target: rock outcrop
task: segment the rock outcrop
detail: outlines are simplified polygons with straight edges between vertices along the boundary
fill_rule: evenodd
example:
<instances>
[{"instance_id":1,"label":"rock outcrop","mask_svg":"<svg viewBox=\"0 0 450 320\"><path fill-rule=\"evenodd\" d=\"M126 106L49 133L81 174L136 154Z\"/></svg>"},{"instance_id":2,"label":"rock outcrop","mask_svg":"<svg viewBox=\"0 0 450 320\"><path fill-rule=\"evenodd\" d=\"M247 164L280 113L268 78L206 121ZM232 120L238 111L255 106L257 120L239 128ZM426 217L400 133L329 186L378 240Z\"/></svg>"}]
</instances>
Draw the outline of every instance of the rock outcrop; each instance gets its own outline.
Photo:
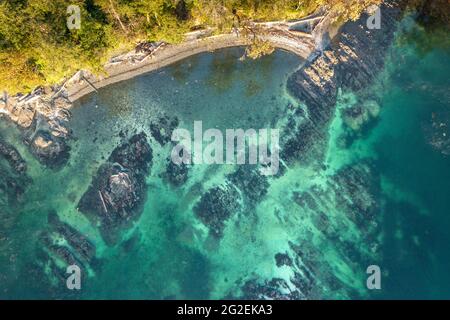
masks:
<instances>
[{"instance_id":1,"label":"rock outcrop","mask_svg":"<svg viewBox=\"0 0 450 320\"><path fill-rule=\"evenodd\" d=\"M38 160L42 164L50 168L54 169L58 169L64 166L68 161L70 157L70 148L65 139L60 137L55 136L49 132L44 130L39 130L33 134L33 135L25 139L28 143L31 152Z\"/></svg>"},{"instance_id":2,"label":"rock outcrop","mask_svg":"<svg viewBox=\"0 0 450 320\"><path fill-rule=\"evenodd\" d=\"M26 174L27 169L27 165L26 163L16 148L2 140L0 135L0 158L4 158L9 164L12 169L18 174Z\"/></svg>"},{"instance_id":3,"label":"rock outcrop","mask_svg":"<svg viewBox=\"0 0 450 320\"><path fill-rule=\"evenodd\" d=\"M164 145L171 141L172 132L178 127L179 123L179 119L176 117L170 117L166 115L162 115L150 123L150 131L153 137L159 144Z\"/></svg>"},{"instance_id":4,"label":"rock outcrop","mask_svg":"<svg viewBox=\"0 0 450 320\"><path fill-rule=\"evenodd\" d=\"M312 299L325 296L323 290L349 298L355 293L349 291L343 279L338 276L332 266L333 262L321 257L319 244L327 248L328 243L332 243L332 249L351 270L359 270L360 265L370 265L370 259L377 255L378 216L380 209L378 202L380 188L380 178L368 161L361 162L346 166L329 176L325 185L315 184L300 192L294 191L290 197L301 209L301 214L310 217L314 236L323 239L311 246L308 237L289 243L289 250L275 254L274 263L277 268L288 268L289 272L281 272L285 277L264 279L254 276L243 280L240 298L249 299ZM349 22L342 26L338 34L323 51L309 61L288 79L288 88L291 94L303 103L300 107L289 106L287 119L282 123L286 136L281 142L281 158L286 164L303 163L317 165L319 170L324 171L321 166L328 142L328 127L335 115L335 108L340 89L360 93L373 82L383 67L386 54L393 41L398 19L402 16L397 2L386 2L381 5L382 19L381 29L369 30L366 25L368 16L364 14L357 21ZM379 107L375 101L366 101L343 112L344 123L353 131L359 131L378 115ZM352 236L344 235L345 230L353 230Z\"/></svg>"},{"instance_id":5,"label":"rock outcrop","mask_svg":"<svg viewBox=\"0 0 450 320\"><path fill-rule=\"evenodd\" d=\"M305 240L301 240L297 243L289 242L289 250L278 253L274 256L274 261L277 268L288 268L290 277L286 278L261 279L254 277L246 280L242 286L242 294L240 298L249 299L314 299L318 297L324 298L323 289L348 297L348 289L333 269L332 262L321 256L318 246L331 244L343 261L357 269L362 265L369 265L372 258L377 255L377 243L376 236L378 232L377 219L380 209L379 204L374 200L379 198L380 188L380 177L372 168L370 162L364 161L357 164L347 166L336 172L325 186L314 185L310 188L302 192L293 192L291 198L301 209L301 215L311 217L314 234L324 238L324 242L312 244ZM356 226L353 230L360 230L349 236L344 234ZM373 248L370 254L362 248Z\"/></svg>"},{"instance_id":6,"label":"rock outcrop","mask_svg":"<svg viewBox=\"0 0 450 320\"><path fill-rule=\"evenodd\" d=\"M208 227L212 235L217 238L221 238L225 227L228 220L236 215L251 212L262 199L266 196L269 185L268 178L260 173L257 167L250 165L244 165L238 167L236 171L226 176L225 182L221 185L215 186L204 193L194 208L194 212L199 219Z\"/></svg>"},{"instance_id":7,"label":"rock outcrop","mask_svg":"<svg viewBox=\"0 0 450 320\"><path fill-rule=\"evenodd\" d=\"M163 174L163 178L167 181L173 186L175 187L179 187L183 185L188 179L189 169L190 165L187 165L183 163L179 164L179 165L174 163L171 158L170 156L166 161L167 162L166 169L165 173Z\"/></svg>"},{"instance_id":8,"label":"rock outcrop","mask_svg":"<svg viewBox=\"0 0 450 320\"><path fill-rule=\"evenodd\" d=\"M31 179L27 173L27 164L16 148L5 141L4 141L0 135L0 208L8 211L14 208L20 201L27 187L31 183Z\"/></svg>"},{"instance_id":9,"label":"rock outcrop","mask_svg":"<svg viewBox=\"0 0 450 320\"><path fill-rule=\"evenodd\" d=\"M70 292L67 289L66 282L68 275L66 271L67 266L75 265L79 267L82 273L82 280L89 276L89 271L95 263L96 259L96 248L92 241L83 234L65 222L61 221L57 213L53 211L48 214L48 226L46 230L40 233L37 243L36 261L35 266L31 266L31 272L35 274L37 281L50 283L44 287L54 288L53 294L59 295Z\"/></svg>"},{"instance_id":10,"label":"rock outcrop","mask_svg":"<svg viewBox=\"0 0 450 320\"><path fill-rule=\"evenodd\" d=\"M233 214L237 213L240 207L240 195L233 185L225 184L224 185L213 187L205 193L195 207L194 211L197 217L207 226L208 226L212 235L218 238L222 237L226 222Z\"/></svg>"},{"instance_id":11,"label":"rock outcrop","mask_svg":"<svg viewBox=\"0 0 450 320\"><path fill-rule=\"evenodd\" d=\"M0 101L0 117L6 117L17 125L21 130L24 136L24 140L29 147L32 154L44 165L53 169L58 169L65 165L69 159L70 155L70 148L68 145L71 134L68 124L71 116L70 110L72 106L67 88L76 86L84 81L84 72L80 71L60 85L56 85L52 87L38 87L30 93L25 95L19 94L12 96L5 95Z\"/></svg>"},{"instance_id":12,"label":"rock outcrop","mask_svg":"<svg viewBox=\"0 0 450 320\"><path fill-rule=\"evenodd\" d=\"M274 279L259 282L255 279L248 280L242 287L242 295L238 298L248 300L299 300L303 298L296 290L292 290L289 285L285 280L278 278L272 278Z\"/></svg>"},{"instance_id":13,"label":"rock outcrop","mask_svg":"<svg viewBox=\"0 0 450 320\"><path fill-rule=\"evenodd\" d=\"M237 170L233 173L228 175L227 178L241 193L243 197L245 202L249 208L253 208L264 198L267 193L267 189L269 188L269 184L267 176L262 175L255 166L247 165L240 165Z\"/></svg>"},{"instance_id":14,"label":"rock outcrop","mask_svg":"<svg viewBox=\"0 0 450 320\"><path fill-rule=\"evenodd\" d=\"M146 181L146 177L149 173L152 161L152 150L144 133L140 133L131 137L129 141L116 148L112 153L107 162L102 165L93 179L91 185L80 201L78 206L80 211L95 221L99 221L101 233L105 241L109 244L113 244L118 241L121 230L128 225L132 221L138 218L142 211L145 202L147 189Z\"/></svg>"},{"instance_id":15,"label":"rock outcrop","mask_svg":"<svg viewBox=\"0 0 450 320\"><path fill-rule=\"evenodd\" d=\"M328 48L324 50L311 61L306 62L304 66L290 77L288 81L288 88L290 93L306 105L303 118L295 127L290 138L285 142L286 146L282 158L286 161L292 161L308 157L304 154L315 146L312 142L323 137L325 129L333 117L339 89L354 91L362 90L372 83L384 65L385 56L392 43L398 20L401 16L401 10L395 1L391 2L387 1L380 6L382 16L380 29L368 29L366 24L369 15L364 14L356 21L350 21L343 25L338 34L333 40ZM302 116L302 114L295 114L295 116Z\"/></svg>"}]
</instances>

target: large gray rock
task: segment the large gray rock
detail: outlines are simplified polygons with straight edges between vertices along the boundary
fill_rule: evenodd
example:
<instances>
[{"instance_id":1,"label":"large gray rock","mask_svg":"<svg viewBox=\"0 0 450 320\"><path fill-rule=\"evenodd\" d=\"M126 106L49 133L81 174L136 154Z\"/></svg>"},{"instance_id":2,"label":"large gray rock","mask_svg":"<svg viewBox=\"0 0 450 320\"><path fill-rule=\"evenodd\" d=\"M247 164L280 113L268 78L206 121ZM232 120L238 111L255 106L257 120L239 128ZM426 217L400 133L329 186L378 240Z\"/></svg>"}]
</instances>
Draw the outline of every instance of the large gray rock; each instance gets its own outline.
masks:
<instances>
[{"instance_id":1,"label":"large gray rock","mask_svg":"<svg viewBox=\"0 0 450 320\"><path fill-rule=\"evenodd\" d=\"M131 222L139 217L143 209L147 193L146 177L149 173L152 160L152 150L148 142L145 133L134 135L128 142L124 143L115 149L107 161L100 167L89 188L81 199L78 206L80 211L96 222L100 222L100 230L105 241L109 244L115 244L119 239L122 229L126 228Z\"/></svg>"}]
</instances>

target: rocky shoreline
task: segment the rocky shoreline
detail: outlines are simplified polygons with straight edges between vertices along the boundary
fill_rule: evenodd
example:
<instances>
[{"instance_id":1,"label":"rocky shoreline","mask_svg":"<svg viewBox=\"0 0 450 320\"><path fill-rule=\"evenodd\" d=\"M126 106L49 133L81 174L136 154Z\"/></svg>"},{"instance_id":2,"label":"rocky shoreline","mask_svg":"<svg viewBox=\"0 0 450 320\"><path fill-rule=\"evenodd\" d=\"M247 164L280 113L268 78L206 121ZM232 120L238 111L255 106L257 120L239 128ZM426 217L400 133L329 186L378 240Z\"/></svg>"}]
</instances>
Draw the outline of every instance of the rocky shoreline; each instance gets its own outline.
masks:
<instances>
[{"instance_id":1,"label":"rocky shoreline","mask_svg":"<svg viewBox=\"0 0 450 320\"><path fill-rule=\"evenodd\" d=\"M382 6L383 17L381 30L370 30L366 28L367 15L363 15L359 20L345 24L330 45L315 54L288 79L288 91L304 104L304 108L290 106L284 130L291 133L282 143L281 156L285 164L279 175L270 179L279 179L285 174L290 164L315 161L320 164L325 150L322 142L327 140L327 129L334 115L339 89L357 92L368 87L383 67L385 54L391 45L401 11L393 2ZM158 60L157 55L164 55L163 44L139 45L133 53L113 60L110 67L115 73L102 80L81 71L63 84L49 89L39 88L27 96L5 97L0 111L18 125L31 152L44 165L54 170L63 167L71 157L69 143L71 135L68 123L73 100L97 88L173 62L170 56ZM78 210L89 218L93 225L98 225L103 239L110 247L120 241L120 235L142 214L148 187L146 181L152 167L153 151L145 133L139 133L122 142L100 167L78 204ZM302 192L287 194L295 204L314 217L313 225L347 257L358 257L359 262L366 257L353 242L343 240L327 216L329 197L335 197L340 211L347 214L344 218L364 232L363 240L371 244L375 233L372 229L377 206L373 200L378 191L377 184L379 178L369 163L364 162L345 167L334 174L323 188L313 187ZM289 251L276 253L273 263L280 268L286 266L292 270L291 279L243 279L240 298L257 299L296 299L315 298L319 293L319 285L339 291L343 284L334 276L330 266L318 266L318 253L311 243L289 243ZM220 240L229 221L257 205L268 194L269 178L261 175L256 168L242 166L235 172L227 175L225 181L208 189L194 205L193 210L196 217L208 228L210 235ZM88 239L68 225L60 221L56 213L50 213L49 218L49 231L41 235L40 241L44 249L40 259L41 269L50 264L52 274L61 280L61 271L53 262L56 258L69 264L76 263L88 267L95 257L95 248ZM168 144L171 131L178 126L178 118L163 117L149 127L152 137L160 145ZM18 151L0 140L0 154L18 174L26 173L26 166ZM169 161L165 177L176 187L187 181L189 167L174 167ZM373 108L348 110L345 115L348 126L358 128ZM51 241L51 233L59 233L67 242L69 247L57 246ZM205 40L195 53L215 47ZM175 59L181 59L194 53L187 48ZM234 46L241 41L234 38L229 44ZM144 62L155 58L153 63ZM137 61L137 66L128 67Z\"/></svg>"},{"instance_id":2,"label":"rocky shoreline","mask_svg":"<svg viewBox=\"0 0 450 320\"><path fill-rule=\"evenodd\" d=\"M17 206L20 202L25 191L28 186L32 181L28 174L27 166L26 162L16 148L3 140L2 136L0 134L0 193L5 196L0 198L0 208L6 208L6 211ZM1 209L0 215L1 219L5 213ZM1 161L5 160L5 164Z\"/></svg>"},{"instance_id":3,"label":"rocky shoreline","mask_svg":"<svg viewBox=\"0 0 450 320\"><path fill-rule=\"evenodd\" d=\"M0 101L0 118L5 117L17 125L23 132L24 140L31 152L43 165L56 169L60 168L66 164L70 156L70 149L68 143L70 136L70 127L68 123L73 102L85 95L110 84L129 79L138 75L158 69L196 54L224 48L248 45L249 40L234 33L213 36L212 30L206 29L186 34L186 41L180 44L172 45L161 42L155 43L141 42L130 52L112 58L105 66L105 76L96 76L86 71L81 70L60 84L49 87L39 87L28 94L19 94L9 97L6 91ZM290 51L304 58L308 57L314 49L314 42L310 34L302 32L295 32L289 29L296 23L270 22L257 24L271 32L265 32L261 37L269 41L276 47ZM306 21L300 20L296 22L302 24L309 23L307 17Z\"/></svg>"},{"instance_id":4,"label":"rocky shoreline","mask_svg":"<svg viewBox=\"0 0 450 320\"><path fill-rule=\"evenodd\" d=\"M394 4L384 3L382 9L383 15L382 24L383 36L376 32L366 31L364 23L367 19L367 14L363 15L357 22L348 22L339 29L330 22L330 17L318 13L296 21L287 22L279 21L254 24L263 29L261 37L271 42L273 46L290 51L307 60L304 66L288 80L288 89L291 94L308 105L308 116L311 124L304 123L295 130L299 135L304 131L316 131L311 137L322 135L318 130L308 130L308 126L322 126L327 123L332 115L338 88L357 90L366 86L383 64L383 55L378 53L384 51L392 39L392 28L395 17L399 10L393 10ZM71 133L68 123L73 102L85 95L107 85L120 81L163 67L192 55L221 48L247 45L249 40L239 36L239 32L212 36L212 30L206 29L186 34L186 41L177 45L170 45L163 43L139 43L134 50L111 59L105 66L105 76L97 76L81 70L61 84L50 87L40 87L25 95L8 96L6 92L0 102L0 117L7 117L23 130L25 143L29 146L31 152L43 164L51 168L59 168L68 162L70 150L68 143ZM287 152L299 154L307 147L308 139L303 139L300 146L298 136L285 143L290 146ZM331 38L338 39L327 46ZM285 153L286 158L292 158L290 154ZM370 43L377 43L377 47L371 46Z\"/></svg>"},{"instance_id":5,"label":"rocky shoreline","mask_svg":"<svg viewBox=\"0 0 450 320\"><path fill-rule=\"evenodd\" d=\"M286 131L292 134L282 142L281 157L287 165L297 163L323 163L326 147L320 141L328 141L328 127L334 116L339 91L361 92L373 82L383 67L385 58L394 38L402 12L399 2L385 2L380 7L383 15L381 29L369 30L366 26L368 15L364 14L357 21L346 23L331 43L319 56L308 62L288 79L288 89L291 94L304 104L304 108L291 108ZM350 265L356 261L367 261L368 255L360 249L363 243L373 250L372 254L376 254L377 219L378 205L375 200L379 193L380 178L368 162L361 162L341 169L332 176L326 187L315 186L306 192L292 194L293 201L299 205L305 213L310 212L315 227L326 238L332 241ZM321 286L338 293L344 286L326 263L317 264L317 252L306 243L292 243L290 252L281 252L275 255L274 262L278 267L288 266L293 274L289 279L260 279L256 277L244 280L239 298L250 299L314 299L320 296ZM368 101L363 107L355 107L344 114L344 119L350 128L357 130L376 114L379 107L375 101ZM329 214L334 210L340 211L342 221L355 226L363 235L358 243L346 240L333 229ZM336 207L327 208L330 197L337 202ZM221 214L226 220L229 216Z\"/></svg>"},{"instance_id":6,"label":"rocky shoreline","mask_svg":"<svg viewBox=\"0 0 450 320\"><path fill-rule=\"evenodd\" d=\"M392 44L399 19L403 14L397 2L384 2L380 8L382 14L381 25L380 29L369 30L366 26L368 15L364 14L355 22L351 21L346 23L328 48L324 50L322 54L314 60L309 62L288 79L288 91L306 105L306 110L295 110L296 114L305 118L296 125L291 138L285 142L288 147L284 149L282 158L289 162L293 159L307 159L309 150L316 156L320 156L320 151L312 149L317 145L313 142L323 138L324 132L334 115L339 90L355 92L361 91L374 81L383 66L387 51ZM358 112L353 114L358 117Z\"/></svg>"}]
</instances>

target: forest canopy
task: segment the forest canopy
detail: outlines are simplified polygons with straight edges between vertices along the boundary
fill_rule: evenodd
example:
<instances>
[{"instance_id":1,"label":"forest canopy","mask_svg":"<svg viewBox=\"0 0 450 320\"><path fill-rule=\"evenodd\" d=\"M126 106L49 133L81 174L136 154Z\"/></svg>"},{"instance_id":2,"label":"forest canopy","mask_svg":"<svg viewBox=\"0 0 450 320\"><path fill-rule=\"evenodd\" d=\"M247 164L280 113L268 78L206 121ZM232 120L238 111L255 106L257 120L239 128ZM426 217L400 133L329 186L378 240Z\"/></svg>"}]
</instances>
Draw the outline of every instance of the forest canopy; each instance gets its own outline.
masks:
<instances>
[{"instance_id":1,"label":"forest canopy","mask_svg":"<svg viewBox=\"0 0 450 320\"><path fill-rule=\"evenodd\" d=\"M312 12L320 6L326 5L341 20L356 19L365 8L380 0L0 0L0 90L6 90L11 94L30 91L37 86L56 83L80 69L86 69L96 73L101 72L102 67L111 56L133 48L140 40L176 43L182 41L186 32L206 27L213 27L218 32L228 31L240 20L262 21L299 18ZM79 5L81 16L81 28L70 30L66 27L68 5Z\"/></svg>"}]
</instances>

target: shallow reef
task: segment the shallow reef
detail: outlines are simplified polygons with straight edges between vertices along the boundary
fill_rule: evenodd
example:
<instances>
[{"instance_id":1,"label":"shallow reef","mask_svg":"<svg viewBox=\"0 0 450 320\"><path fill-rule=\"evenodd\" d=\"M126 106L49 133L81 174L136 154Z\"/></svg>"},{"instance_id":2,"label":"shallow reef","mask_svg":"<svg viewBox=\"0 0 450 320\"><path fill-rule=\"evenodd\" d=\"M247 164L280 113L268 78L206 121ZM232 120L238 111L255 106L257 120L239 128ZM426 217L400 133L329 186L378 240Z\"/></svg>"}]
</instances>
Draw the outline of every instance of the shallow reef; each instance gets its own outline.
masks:
<instances>
[{"instance_id":1,"label":"shallow reef","mask_svg":"<svg viewBox=\"0 0 450 320\"><path fill-rule=\"evenodd\" d=\"M257 61L241 60L244 48L231 48L192 57L169 67L106 87L77 101L69 114L61 111L53 124L50 113L31 117L26 108L19 130L0 120L0 262L3 267L0 277L0 298L151 299L226 299L331 299L400 297L408 293L411 278L419 279L419 285L431 292L450 292L441 280L432 287L421 278L436 271L434 260L446 267L447 240L448 212L448 104L443 93L448 80L438 57L448 57L447 53L435 52L414 70L421 58L411 47L396 43L398 26L410 23L410 18L400 20L401 12L393 2L382 6L382 30L366 30L367 15L347 24L329 46L306 61L280 50ZM171 161L172 133L177 128L192 130L192 123L202 119L204 128L276 128L280 130L280 171L272 177L262 174L262 165L176 164ZM366 267L373 264L381 265L386 292L368 292ZM67 265L78 264L83 274L82 291L69 291L65 286ZM247 91L249 81L257 83L261 90L249 96ZM227 68L217 68L217 62L227 60ZM210 81L225 75L233 81ZM416 78L423 82L418 90Z\"/></svg>"}]
</instances>

